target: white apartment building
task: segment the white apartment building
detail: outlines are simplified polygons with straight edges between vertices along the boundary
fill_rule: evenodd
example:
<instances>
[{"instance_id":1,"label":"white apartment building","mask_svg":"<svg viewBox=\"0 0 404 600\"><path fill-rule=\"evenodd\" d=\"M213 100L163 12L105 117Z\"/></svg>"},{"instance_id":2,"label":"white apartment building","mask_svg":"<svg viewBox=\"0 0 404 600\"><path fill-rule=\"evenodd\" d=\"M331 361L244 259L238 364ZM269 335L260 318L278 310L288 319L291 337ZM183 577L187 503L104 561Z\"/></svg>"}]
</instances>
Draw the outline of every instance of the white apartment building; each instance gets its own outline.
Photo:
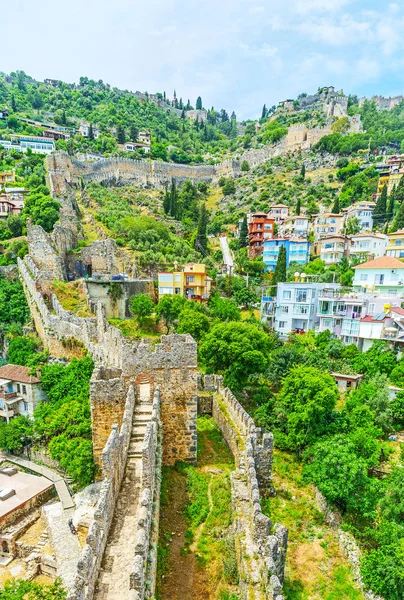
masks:
<instances>
[{"instance_id":1,"label":"white apartment building","mask_svg":"<svg viewBox=\"0 0 404 600\"><path fill-rule=\"evenodd\" d=\"M0 417L9 422L10 418L20 415L32 417L36 406L38 402L47 400L47 397L41 386L40 378L29 374L31 368L10 364L0 367Z\"/></svg>"},{"instance_id":2,"label":"white apartment building","mask_svg":"<svg viewBox=\"0 0 404 600\"><path fill-rule=\"evenodd\" d=\"M317 240L323 237L327 236L340 234L343 231L344 217L342 214L324 213L316 216L313 223L314 239Z\"/></svg>"},{"instance_id":3,"label":"white apartment building","mask_svg":"<svg viewBox=\"0 0 404 600\"><path fill-rule=\"evenodd\" d=\"M268 214L269 217L274 219L275 222L278 226L283 224L284 222L288 217L289 210L288 206L287 206L283 204L277 204L272 206L271 206L270 210Z\"/></svg>"},{"instance_id":4,"label":"white apartment building","mask_svg":"<svg viewBox=\"0 0 404 600\"><path fill-rule=\"evenodd\" d=\"M346 220L350 217L356 217L358 220L361 228L361 232L371 232L373 227L373 217L372 217L375 206L375 202L360 201L343 210Z\"/></svg>"},{"instance_id":5,"label":"white apartment building","mask_svg":"<svg viewBox=\"0 0 404 600\"><path fill-rule=\"evenodd\" d=\"M278 283L276 299L269 300L267 296L263 302L262 312L264 320L278 332L283 338L292 332L300 332L312 330L319 323L318 310L318 302L320 294L325 288L335 290L340 288L339 284L312 283L306 282L288 282L286 283Z\"/></svg>"},{"instance_id":6,"label":"white apartment building","mask_svg":"<svg viewBox=\"0 0 404 600\"><path fill-rule=\"evenodd\" d=\"M361 233L355 235L349 236L350 241L349 250L349 254L350 258L356 257L364 259L378 258L385 255L389 240L388 236L380 233L375 234L369 233Z\"/></svg>"},{"instance_id":7,"label":"white apartment building","mask_svg":"<svg viewBox=\"0 0 404 600\"><path fill-rule=\"evenodd\" d=\"M347 249L348 241L346 237L342 235L333 235L322 238L318 241L317 252L320 256L321 260L327 265L340 263L343 257L347 255Z\"/></svg>"},{"instance_id":8,"label":"white apartment building","mask_svg":"<svg viewBox=\"0 0 404 600\"><path fill-rule=\"evenodd\" d=\"M294 215L288 217L280 228L280 235L288 237L298 237L307 238L309 229L309 218L305 216L298 215Z\"/></svg>"}]
</instances>

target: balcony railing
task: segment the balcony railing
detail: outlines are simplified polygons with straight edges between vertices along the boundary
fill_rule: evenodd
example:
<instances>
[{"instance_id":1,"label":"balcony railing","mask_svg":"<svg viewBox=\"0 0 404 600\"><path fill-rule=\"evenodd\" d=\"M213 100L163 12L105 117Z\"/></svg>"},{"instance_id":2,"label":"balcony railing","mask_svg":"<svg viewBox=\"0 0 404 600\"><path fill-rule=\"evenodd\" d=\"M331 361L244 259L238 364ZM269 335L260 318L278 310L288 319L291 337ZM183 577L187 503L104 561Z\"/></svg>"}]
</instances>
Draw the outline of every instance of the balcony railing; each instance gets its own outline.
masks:
<instances>
[{"instance_id":1,"label":"balcony railing","mask_svg":"<svg viewBox=\"0 0 404 600\"><path fill-rule=\"evenodd\" d=\"M17 393L15 392L7 392L3 390L0 390L0 399L8 400L10 399L17 398Z\"/></svg>"}]
</instances>

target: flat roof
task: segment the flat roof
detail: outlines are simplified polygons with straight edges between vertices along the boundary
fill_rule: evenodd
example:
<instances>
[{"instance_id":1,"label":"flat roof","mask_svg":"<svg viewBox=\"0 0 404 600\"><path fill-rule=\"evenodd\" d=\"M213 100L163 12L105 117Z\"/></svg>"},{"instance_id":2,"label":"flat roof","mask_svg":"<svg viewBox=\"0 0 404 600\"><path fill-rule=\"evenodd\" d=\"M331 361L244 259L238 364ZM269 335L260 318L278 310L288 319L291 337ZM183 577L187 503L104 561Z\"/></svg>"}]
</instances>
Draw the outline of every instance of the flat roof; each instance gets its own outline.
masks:
<instances>
[{"instance_id":1,"label":"flat roof","mask_svg":"<svg viewBox=\"0 0 404 600\"><path fill-rule=\"evenodd\" d=\"M0 490L11 489L16 493L4 501L0 500L0 520L43 492L52 488L54 483L44 477L25 473L18 471L13 475L8 475L0 468Z\"/></svg>"}]
</instances>

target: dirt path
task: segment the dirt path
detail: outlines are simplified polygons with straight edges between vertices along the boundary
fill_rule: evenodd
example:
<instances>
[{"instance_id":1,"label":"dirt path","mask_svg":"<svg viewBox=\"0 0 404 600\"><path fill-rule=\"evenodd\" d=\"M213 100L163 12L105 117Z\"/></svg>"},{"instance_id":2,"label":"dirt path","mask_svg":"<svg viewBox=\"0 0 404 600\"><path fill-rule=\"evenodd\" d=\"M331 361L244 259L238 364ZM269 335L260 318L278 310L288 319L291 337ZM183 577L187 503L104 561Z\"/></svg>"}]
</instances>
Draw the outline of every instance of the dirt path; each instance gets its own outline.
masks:
<instances>
[{"instance_id":1,"label":"dirt path","mask_svg":"<svg viewBox=\"0 0 404 600\"><path fill-rule=\"evenodd\" d=\"M157 598L164 600L206 600L208 593L204 580L204 570L198 566L196 557L193 552L184 553L183 549L185 545L187 526L183 510L187 502L187 481L185 476L173 470L171 474L167 492L168 496L168 501L161 512L160 519L161 542L169 552L167 568L166 572L159 581Z\"/></svg>"}]
</instances>

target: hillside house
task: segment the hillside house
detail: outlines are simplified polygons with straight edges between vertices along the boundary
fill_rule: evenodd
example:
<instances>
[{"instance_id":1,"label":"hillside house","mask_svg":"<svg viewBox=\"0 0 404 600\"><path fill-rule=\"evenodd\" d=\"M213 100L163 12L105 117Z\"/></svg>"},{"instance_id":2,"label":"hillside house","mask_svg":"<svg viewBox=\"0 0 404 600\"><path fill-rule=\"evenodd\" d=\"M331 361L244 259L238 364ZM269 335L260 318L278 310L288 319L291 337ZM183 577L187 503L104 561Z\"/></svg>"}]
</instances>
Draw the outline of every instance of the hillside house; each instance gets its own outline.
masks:
<instances>
[{"instance_id":1,"label":"hillside house","mask_svg":"<svg viewBox=\"0 0 404 600\"><path fill-rule=\"evenodd\" d=\"M271 206L270 210L268 214L268 217L274 219L275 223L278 225L282 225L284 222L288 217L289 208L286 205L282 204L278 204Z\"/></svg>"},{"instance_id":2,"label":"hillside house","mask_svg":"<svg viewBox=\"0 0 404 600\"><path fill-rule=\"evenodd\" d=\"M313 224L314 238L316 240L331 235L336 235L341 233L343 229L344 217L342 214L335 214L330 212L317 215L314 220Z\"/></svg>"},{"instance_id":3,"label":"hillside house","mask_svg":"<svg viewBox=\"0 0 404 600\"><path fill-rule=\"evenodd\" d=\"M11 172L0 172L0 185L3 185L16 182L15 181L15 175L14 171L9 171Z\"/></svg>"},{"instance_id":4,"label":"hillside house","mask_svg":"<svg viewBox=\"0 0 404 600\"><path fill-rule=\"evenodd\" d=\"M19 415L28 416L32 417L36 406L39 402L47 400L47 397L41 386L41 380L36 376L29 374L30 368L18 365L8 364L0 367L0 417L9 422L10 418Z\"/></svg>"},{"instance_id":5,"label":"hillside house","mask_svg":"<svg viewBox=\"0 0 404 600\"><path fill-rule=\"evenodd\" d=\"M333 264L338 264L343 258L347 256L349 240L344 235L330 235L319 240L317 246L317 252L324 263L328 265Z\"/></svg>"},{"instance_id":6,"label":"hillside house","mask_svg":"<svg viewBox=\"0 0 404 600\"><path fill-rule=\"evenodd\" d=\"M381 340L392 342L402 350L404 342L404 310L399 306L392 306L386 305L385 310L372 316L368 316L361 319L360 324L359 341L358 345L361 351L365 351L370 348L374 341Z\"/></svg>"},{"instance_id":7,"label":"hillside house","mask_svg":"<svg viewBox=\"0 0 404 600\"><path fill-rule=\"evenodd\" d=\"M262 253L263 249L263 244L265 240L272 239L274 235L274 219L270 218L265 212L257 212L249 215L248 220L249 246L249 253L252 257Z\"/></svg>"},{"instance_id":8,"label":"hillside house","mask_svg":"<svg viewBox=\"0 0 404 600\"><path fill-rule=\"evenodd\" d=\"M292 215L287 218L284 223L280 228L280 232L282 236L288 237L290 236L302 238L307 238L309 229L309 218L305 216L299 215Z\"/></svg>"},{"instance_id":9,"label":"hillside house","mask_svg":"<svg viewBox=\"0 0 404 600\"><path fill-rule=\"evenodd\" d=\"M268 239L263 241L263 260L267 271L274 271L276 266L280 248L284 246L286 250L286 256L287 266L293 262L300 264L305 264L309 261L310 255L310 244L307 240L299 238L276 238L272 239Z\"/></svg>"},{"instance_id":10,"label":"hillside house","mask_svg":"<svg viewBox=\"0 0 404 600\"><path fill-rule=\"evenodd\" d=\"M159 299L165 295L179 295L185 297L189 300L195 300L200 302L208 300L210 294L212 279L207 275L206 268L204 264L189 263L184 266L182 271L178 270L171 272L162 272L158 274L158 289Z\"/></svg>"},{"instance_id":11,"label":"hillside house","mask_svg":"<svg viewBox=\"0 0 404 600\"><path fill-rule=\"evenodd\" d=\"M350 258L357 257L361 259L371 259L378 258L385 255L387 246L389 240L387 235L376 233L375 234L369 233L361 233L355 235L349 236L349 254Z\"/></svg>"},{"instance_id":12,"label":"hillside house","mask_svg":"<svg viewBox=\"0 0 404 600\"><path fill-rule=\"evenodd\" d=\"M358 292L377 291L385 295L393 297L400 297L404 295L404 263L396 258L389 256L383 256L358 265L354 267L355 274L353 282L353 289Z\"/></svg>"},{"instance_id":13,"label":"hillside house","mask_svg":"<svg viewBox=\"0 0 404 600\"><path fill-rule=\"evenodd\" d=\"M53 139L40 136L16 135L12 135L10 140L0 140L0 146L9 151L14 150L25 153L29 149L36 154L49 154L55 151L55 143Z\"/></svg>"},{"instance_id":14,"label":"hillside house","mask_svg":"<svg viewBox=\"0 0 404 600\"><path fill-rule=\"evenodd\" d=\"M342 210L345 214L345 220L351 217L358 219L361 230L361 232L371 232L373 227L373 217L372 217L375 206L374 202L361 201L352 205L347 208Z\"/></svg>"},{"instance_id":15,"label":"hillside house","mask_svg":"<svg viewBox=\"0 0 404 600\"><path fill-rule=\"evenodd\" d=\"M10 199L5 195L0 195L0 219L6 219L9 215L13 214L17 214L17 215L21 213L24 207L24 201L19 199Z\"/></svg>"},{"instance_id":16,"label":"hillside house","mask_svg":"<svg viewBox=\"0 0 404 600\"><path fill-rule=\"evenodd\" d=\"M89 134L90 127L90 123L83 121L80 124L78 131L83 137L88 138ZM94 139L96 139L99 137L100 133L99 129L94 125L92 125Z\"/></svg>"},{"instance_id":17,"label":"hillside house","mask_svg":"<svg viewBox=\"0 0 404 600\"><path fill-rule=\"evenodd\" d=\"M390 256L399 259L404 259L404 229L394 232L389 234L388 239L386 250L386 256Z\"/></svg>"}]
</instances>

